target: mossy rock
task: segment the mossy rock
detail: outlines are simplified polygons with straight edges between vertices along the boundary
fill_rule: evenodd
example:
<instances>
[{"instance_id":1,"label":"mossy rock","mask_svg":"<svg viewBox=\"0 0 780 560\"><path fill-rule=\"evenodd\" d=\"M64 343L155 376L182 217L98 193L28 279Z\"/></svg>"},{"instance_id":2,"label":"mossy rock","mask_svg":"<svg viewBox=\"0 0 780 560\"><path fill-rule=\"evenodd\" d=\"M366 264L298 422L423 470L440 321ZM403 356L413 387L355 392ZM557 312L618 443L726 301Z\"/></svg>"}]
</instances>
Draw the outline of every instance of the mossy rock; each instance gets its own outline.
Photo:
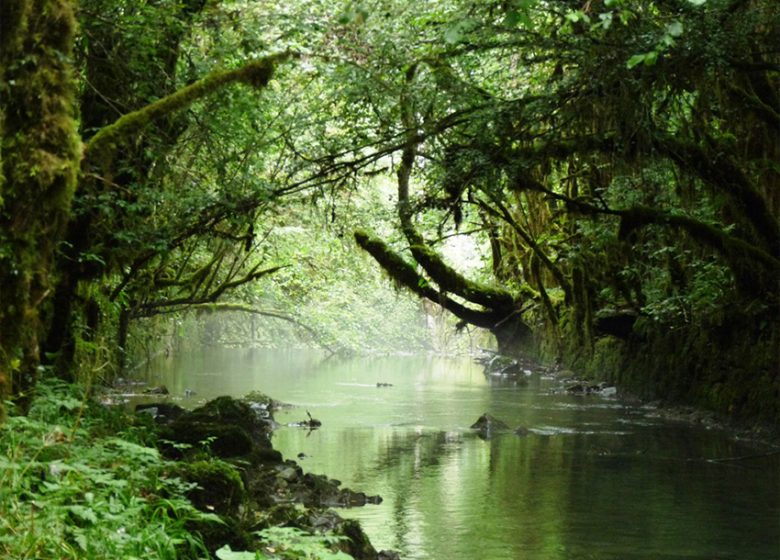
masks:
<instances>
[{"instance_id":1,"label":"mossy rock","mask_svg":"<svg viewBox=\"0 0 780 560\"><path fill-rule=\"evenodd\" d=\"M484 430L508 430L509 426L500 420L487 413L485 413L479 417L475 423L471 425L471 429Z\"/></svg>"},{"instance_id":2,"label":"mossy rock","mask_svg":"<svg viewBox=\"0 0 780 560\"><path fill-rule=\"evenodd\" d=\"M267 459L282 459L272 449L269 435L270 429L265 421L246 402L228 397L220 397L207 403L203 406L178 418L160 432L162 439L190 445L197 448L207 443L208 451L220 458L245 457L260 449L268 449ZM184 454L171 445L164 449L168 457L181 458Z\"/></svg>"},{"instance_id":3,"label":"mossy rock","mask_svg":"<svg viewBox=\"0 0 780 560\"><path fill-rule=\"evenodd\" d=\"M221 515L235 515L238 511L239 506L243 503L246 495L244 485L238 470L232 464L219 460L208 460L189 463L179 463L172 474L187 482L194 483L196 487L187 492L187 496L199 510L214 512Z\"/></svg>"},{"instance_id":4,"label":"mossy rock","mask_svg":"<svg viewBox=\"0 0 780 560\"><path fill-rule=\"evenodd\" d=\"M271 447L269 435L270 429L265 421L253 410L248 402L224 396L210 401L182 418L182 420L209 423L214 423L239 427L245 431L252 439L254 443L266 447Z\"/></svg>"},{"instance_id":5,"label":"mossy rock","mask_svg":"<svg viewBox=\"0 0 780 560\"><path fill-rule=\"evenodd\" d=\"M270 410L277 407L277 403L272 398L265 394L259 391L252 391L242 397L241 401L242 401L250 405L254 404L258 404L263 405Z\"/></svg>"},{"instance_id":6,"label":"mossy rock","mask_svg":"<svg viewBox=\"0 0 780 560\"><path fill-rule=\"evenodd\" d=\"M283 462L284 460L282 454L278 451L269 447L255 447L252 451L249 457L249 461L253 466L268 465L275 465Z\"/></svg>"},{"instance_id":7,"label":"mossy rock","mask_svg":"<svg viewBox=\"0 0 780 560\"><path fill-rule=\"evenodd\" d=\"M349 539L341 543L339 548L344 552L350 555L357 560L375 560L378 554L357 520L344 520L334 533L345 536Z\"/></svg>"},{"instance_id":8,"label":"mossy rock","mask_svg":"<svg viewBox=\"0 0 780 560\"><path fill-rule=\"evenodd\" d=\"M162 439L177 443L190 445L197 448L202 446L215 456L222 458L238 457L249 455L254 447L252 439L243 428L233 425L226 425L218 423L197 421L187 416L174 422L168 427L160 432ZM168 457L179 458L184 454L177 453L177 449L164 446L163 451Z\"/></svg>"}]
</instances>

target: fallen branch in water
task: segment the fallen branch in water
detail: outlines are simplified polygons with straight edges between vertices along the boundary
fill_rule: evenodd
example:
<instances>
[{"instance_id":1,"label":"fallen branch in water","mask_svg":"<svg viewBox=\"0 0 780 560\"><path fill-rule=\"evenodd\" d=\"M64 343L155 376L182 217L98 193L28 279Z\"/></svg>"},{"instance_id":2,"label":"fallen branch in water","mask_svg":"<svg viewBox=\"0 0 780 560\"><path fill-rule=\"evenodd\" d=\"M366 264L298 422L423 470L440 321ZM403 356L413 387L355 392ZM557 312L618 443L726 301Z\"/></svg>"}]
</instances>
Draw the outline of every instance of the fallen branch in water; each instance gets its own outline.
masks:
<instances>
[{"instance_id":1,"label":"fallen branch in water","mask_svg":"<svg viewBox=\"0 0 780 560\"><path fill-rule=\"evenodd\" d=\"M703 459L707 462L711 463L732 462L745 460L752 459L769 457L771 456L780 455L780 450L776 450L768 452L757 454L741 456L721 458Z\"/></svg>"}]
</instances>

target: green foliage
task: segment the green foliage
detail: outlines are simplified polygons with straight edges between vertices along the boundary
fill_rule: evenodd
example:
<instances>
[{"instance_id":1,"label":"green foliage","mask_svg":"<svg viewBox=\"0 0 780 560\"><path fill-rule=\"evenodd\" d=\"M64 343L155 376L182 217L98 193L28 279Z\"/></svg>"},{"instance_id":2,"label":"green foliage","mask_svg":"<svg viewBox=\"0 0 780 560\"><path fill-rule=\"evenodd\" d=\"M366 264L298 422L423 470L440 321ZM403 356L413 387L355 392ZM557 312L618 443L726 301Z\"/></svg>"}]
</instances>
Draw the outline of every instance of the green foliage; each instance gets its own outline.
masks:
<instances>
[{"instance_id":1,"label":"green foliage","mask_svg":"<svg viewBox=\"0 0 780 560\"><path fill-rule=\"evenodd\" d=\"M201 557L205 552L202 543L185 528L190 521L218 522L215 516L198 512L184 496L191 486L167 475L168 466L155 449L144 445L150 436L143 427L130 424L117 412L105 410L91 403L87 397L71 386L43 381L28 416L11 415L0 429L0 555L9 558L61 559L144 558L165 559Z\"/></svg>"}]
</instances>

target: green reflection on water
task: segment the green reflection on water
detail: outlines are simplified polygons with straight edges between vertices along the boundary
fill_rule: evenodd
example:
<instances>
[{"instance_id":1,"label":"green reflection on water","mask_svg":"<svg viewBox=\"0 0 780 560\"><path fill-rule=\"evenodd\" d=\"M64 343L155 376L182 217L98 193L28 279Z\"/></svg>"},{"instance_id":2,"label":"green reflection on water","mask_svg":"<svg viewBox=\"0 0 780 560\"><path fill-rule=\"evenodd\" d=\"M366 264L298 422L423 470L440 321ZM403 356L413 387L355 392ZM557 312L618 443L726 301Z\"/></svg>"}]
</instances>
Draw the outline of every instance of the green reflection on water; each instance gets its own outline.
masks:
<instances>
[{"instance_id":1,"label":"green reflection on water","mask_svg":"<svg viewBox=\"0 0 780 560\"><path fill-rule=\"evenodd\" d=\"M314 432L284 427L274 435L274 445L289 458L304 452L303 469L341 479L348 487L383 496L384 504L344 511L342 515L360 519L377 547L398 549L406 559L458 560L669 559L780 559L780 463L777 456L730 462L706 462L706 458L758 455L762 451L727 439L719 434L647 417L646 411L625 407L613 400L549 394L553 382L532 377L528 386L489 384L478 367L467 360L424 357L394 357L337 361L315 353L238 350L209 350L156 362L146 375L151 383L166 384L175 396L193 388L201 400L223 394L240 395L256 389L299 407L277 413L277 421L286 423L304 419L307 410L324 424ZM501 435L484 442L467 427L486 410L513 427L524 426L533 431L529 436ZM379 388L376 383L392 383L393 387Z\"/></svg>"}]
</instances>

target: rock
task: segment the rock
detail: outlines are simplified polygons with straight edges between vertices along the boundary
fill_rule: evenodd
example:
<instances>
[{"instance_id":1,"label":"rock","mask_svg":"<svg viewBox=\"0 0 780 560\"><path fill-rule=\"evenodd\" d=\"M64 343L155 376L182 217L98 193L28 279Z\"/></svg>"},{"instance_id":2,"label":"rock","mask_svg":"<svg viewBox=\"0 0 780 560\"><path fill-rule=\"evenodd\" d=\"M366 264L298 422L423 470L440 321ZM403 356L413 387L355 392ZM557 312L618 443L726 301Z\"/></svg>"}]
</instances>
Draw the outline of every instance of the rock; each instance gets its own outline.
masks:
<instances>
[{"instance_id":1,"label":"rock","mask_svg":"<svg viewBox=\"0 0 780 560\"><path fill-rule=\"evenodd\" d=\"M572 382L564 387L564 391L571 394L580 395L588 395L597 393L603 396L614 396L617 392L617 388L610 386L605 382L595 383L579 380L571 380Z\"/></svg>"},{"instance_id":2,"label":"rock","mask_svg":"<svg viewBox=\"0 0 780 560\"><path fill-rule=\"evenodd\" d=\"M187 444L195 448L206 448L215 456L222 458L238 457L248 455L253 449L253 442L247 431L239 426L233 425L194 421L186 416L169 425L169 431L163 433L163 438L174 442Z\"/></svg>"},{"instance_id":3,"label":"rock","mask_svg":"<svg viewBox=\"0 0 780 560\"><path fill-rule=\"evenodd\" d=\"M382 382L377 382L376 386L379 387L392 387L393 385L394 384Z\"/></svg>"},{"instance_id":4,"label":"rock","mask_svg":"<svg viewBox=\"0 0 780 560\"><path fill-rule=\"evenodd\" d=\"M196 486L187 492L187 496L197 508L203 511L209 511L222 515L237 515L239 505L243 502L245 491L241 477L237 469L232 465L220 460L213 459L206 461L197 461L190 463L183 462L177 464L172 473L187 482L196 484Z\"/></svg>"},{"instance_id":5,"label":"rock","mask_svg":"<svg viewBox=\"0 0 780 560\"><path fill-rule=\"evenodd\" d=\"M470 428L478 430L478 435L484 439L488 439L492 436L494 432L501 431L508 431L509 427L503 422L493 417L487 413L484 413Z\"/></svg>"},{"instance_id":6,"label":"rock","mask_svg":"<svg viewBox=\"0 0 780 560\"><path fill-rule=\"evenodd\" d=\"M258 418L247 403L228 397L219 397L192 411L181 416L167 426L161 433L162 438L175 443L183 443L192 446L195 450L202 449L205 445L214 455L222 458L248 456L259 448L271 448L270 431L265 422ZM182 451L173 446L169 446L163 450L170 456L183 455Z\"/></svg>"},{"instance_id":7,"label":"rock","mask_svg":"<svg viewBox=\"0 0 780 560\"><path fill-rule=\"evenodd\" d=\"M478 420L470 427L473 429L481 429L486 428L509 430L508 426L503 422L497 419L488 413L485 413L478 418Z\"/></svg>"},{"instance_id":8,"label":"rock","mask_svg":"<svg viewBox=\"0 0 780 560\"><path fill-rule=\"evenodd\" d=\"M565 387L565 392L572 394L585 394L587 391L586 386L582 383L575 383L569 385Z\"/></svg>"},{"instance_id":9,"label":"rock","mask_svg":"<svg viewBox=\"0 0 780 560\"><path fill-rule=\"evenodd\" d=\"M531 434L530 430L526 428L521 426L522 427L519 427L514 430L514 434L515 434L519 436L525 436Z\"/></svg>"},{"instance_id":10,"label":"rock","mask_svg":"<svg viewBox=\"0 0 780 560\"><path fill-rule=\"evenodd\" d=\"M177 419L187 413L185 409L173 403L149 403L147 404L139 404L135 406L135 412L151 415L158 424L167 424Z\"/></svg>"},{"instance_id":11,"label":"rock","mask_svg":"<svg viewBox=\"0 0 780 560\"><path fill-rule=\"evenodd\" d=\"M249 404L251 410L260 418L265 419L270 416L270 412L267 405L255 402Z\"/></svg>"},{"instance_id":12,"label":"rock","mask_svg":"<svg viewBox=\"0 0 780 560\"><path fill-rule=\"evenodd\" d=\"M358 522L354 520L344 520L337 532L348 538L339 543L339 548L344 552L357 560L373 560L377 558L378 554Z\"/></svg>"},{"instance_id":13,"label":"rock","mask_svg":"<svg viewBox=\"0 0 780 560\"><path fill-rule=\"evenodd\" d=\"M302 472L299 468L291 466L286 466L281 469L278 474L277 477L288 482L292 482L298 479Z\"/></svg>"},{"instance_id":14,"label":"rock","mask_svg":"<svg viewBox=\"0 0 780 560\"><path fill-rule=\"evenodd\" d=\"M514 375L520 373L522 368L516 360L507 356L500 355L496 355L485 365L485 373L488 375Z\"/></svg>"},{"instance_id":15,"label":"rock","mask_svg":"<svg viewBox=\"0 0 780 560\"><path fill-rule=\"evenodd\" d=\"M188 495L199 510L220 514L224 521L220 524L194 522L195 529L202 534L210 552L226 544L237 549L254 550L258 543L251 535L260 528L275 525L297 526L307 531L330 529L351 539L339 545L356 559L375 560L379 557L357 523L341 519L336 513L322 511L322 506L354 507L381 503L382 498L340 487L341 483L325 476L305 473L294 460L284 461L281 454L270 446L270 400L246 401L220 397L191 412L184 412L175 420L159 429L161 448L167 456L182 459L178 465L171 468L171 474L196 485ZM307 412L309 419L303 424L313 428L322 424ZM157 414L161 410L157 404L148 408ZM260 516L245 516L249 511L262 512ZM312 509L301 508L300 504Z\"/></svg>"},{"instance_id":16,"label":"rock","mask_svg":"<svg viewBox=\"0 0 780 560\"><path fill-rule=\"evenodd\" d=\"M335 512L327 510L316 511L309 515L308 522L311 527L319 531L331 531L337 528L342 521L342 520Z\"/></svg>"},{"instance_id":17,"label":"rock","mask_svg":"<svg viewBox=\"0 0 780 560\"><path fill-rule=\"evenodd\" d=\"M143 391L144 394L151 394L168 395L169 391L165 385L162 385L150 388Z\"/></svg>"},{"instance_id":18,"label":"rock","mask_svg":"<svg viewBox=\"0 0 780 560\"><path fill-rule=\"evenodd\" d=\"M274 465L283 462L283 457L281 453L273 448L265 447L256 447L252 451L249 457L250 463L253 465Z\"/></svg>"}]
</instances>

